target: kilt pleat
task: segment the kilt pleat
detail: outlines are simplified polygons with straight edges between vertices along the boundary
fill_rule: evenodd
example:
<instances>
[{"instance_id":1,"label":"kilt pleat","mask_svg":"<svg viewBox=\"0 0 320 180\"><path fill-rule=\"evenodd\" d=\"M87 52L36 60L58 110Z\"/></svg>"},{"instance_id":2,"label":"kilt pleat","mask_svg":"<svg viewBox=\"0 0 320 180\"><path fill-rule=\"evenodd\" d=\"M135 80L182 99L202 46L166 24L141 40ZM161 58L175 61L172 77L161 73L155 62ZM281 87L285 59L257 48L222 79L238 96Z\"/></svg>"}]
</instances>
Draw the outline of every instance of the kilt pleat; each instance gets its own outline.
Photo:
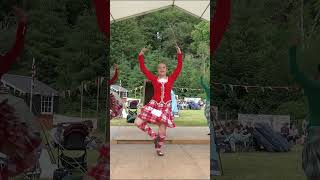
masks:
<instances>
[{"instance_id":1,"label":"kilt pleat","mask_svg":"<svg viewBox=\"0 0 320 180\"><path fill-rule=\"evenodd\" d=\"M117 99L113 93L110 93L110 113L111 119L112 119L119 116L121 114L123 107L121 100L119 97Z\"/></svg>"},{"instance_id":2,"label":"kilt pleat","mask_svg":"<svg viewBox=\"0 0 320 180\"><path fill-rule=\"evenodd\" d=\"M142 108L140 113L138 116L138 117L146 122L153 124L165 124L167 127L172 128L176 127L173 116L172 111L171 101L170 101L166 103L159 103L154 100L151 100L149 103ZM153 113L155 111L160 112L162 113L157 114Z\"/></svg>"}]
</instances>

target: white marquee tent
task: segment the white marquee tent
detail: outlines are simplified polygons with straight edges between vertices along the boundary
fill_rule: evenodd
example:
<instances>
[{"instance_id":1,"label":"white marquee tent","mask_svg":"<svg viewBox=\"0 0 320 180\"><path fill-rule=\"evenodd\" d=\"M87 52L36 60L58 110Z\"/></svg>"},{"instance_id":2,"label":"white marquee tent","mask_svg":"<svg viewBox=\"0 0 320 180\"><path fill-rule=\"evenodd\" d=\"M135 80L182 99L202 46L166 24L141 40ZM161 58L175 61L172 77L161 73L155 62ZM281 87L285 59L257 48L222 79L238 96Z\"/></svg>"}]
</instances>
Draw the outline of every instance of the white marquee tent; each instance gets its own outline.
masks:
<instances>
[{"instance_id":1,"label":"white marquee tent","mask_svg":"<svg viewBox=\"0 0 320 180\"><path fill-rule=\"evenodd\" d=\"M138 16L154 12L156 11L174 7L182 10L191 15L198 17L207 21L210 21L210 0L110 0L110 21L111 23L119 21Z\"/></svg>"}]
</instances>

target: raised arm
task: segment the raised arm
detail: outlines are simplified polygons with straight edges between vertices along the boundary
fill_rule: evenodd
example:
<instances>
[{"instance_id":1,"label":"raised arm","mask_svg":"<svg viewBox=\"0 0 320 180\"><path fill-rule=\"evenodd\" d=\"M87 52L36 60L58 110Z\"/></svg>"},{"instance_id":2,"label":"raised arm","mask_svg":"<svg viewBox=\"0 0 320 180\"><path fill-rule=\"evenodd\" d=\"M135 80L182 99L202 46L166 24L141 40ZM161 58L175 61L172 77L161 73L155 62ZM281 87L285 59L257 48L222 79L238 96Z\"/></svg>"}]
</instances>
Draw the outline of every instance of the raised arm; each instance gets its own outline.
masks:
<instances>
[{"instance_id":1,"label":"raised arm","mask_svg":"<svg viewBox=\"0 0 320 180\"><path fill-rule=\"evenodd\" d=\"M212 30L210 34L211 38L212 36L212 41L210 41L211 51L212 54L214 54L222 39L223 35L227 28L230 20L231 12L231 0L217 0L216 3L216 10L213 19L210 24L210 29Z\"/></svg>"},{"instance_id":2,"label":"raised arm","mask_svg":"<svg viewBox=\"0 0 320 180\"><path fill-rule=\"evenodd\" d=\"M176 80L180 73L182 69L182 53L179 47L177 45L177 66L176 68L170 76L170 78L173 78L171 79Z\"/></svg>"},{"instance_id":3,"label":"raised arm","mask_svg":"<svg viewBox=\"0 0 320 180\"><path fill-rule=\"evenodd\" d=\"M298 65L297 66L296 53L297 49L296 45L293 45L289 50L289 63L290 71L294 78L301 86L306 87L310 84L310 80L305 76L305 74L300 71Z\"/></svg>"},{"instance_id":4,"label":"raised arm","mask_svg":"<svg viewBox=\"0 0 320 180\"><path fill-rule=\"evenodd\" d=\"M16 39L14 44L10 51L2 57L0 59L0 77L8 71L11 66L15 61L22 51L24 46L24 42L26 31L27 26L26 25L26 18L22 10L20 9L16 9L16 13L18 17L19 19L20 17L20 22L19 22L16 34Z\"/></svg>"},{"instance_id":5,"label":"raised arm","mask_svg":"<svg viewBox=\"0 0 320 180\"><path fill-rule=\"evenodd\" d=\"M118 73L119 75L118 70L118 69L116 66L115 71L115 72L111 80L108 81L108 84L109 86L115 83L118 78Z\"/></svg>"},{"instance_id":6,"label":"raised arm","mask_svg":"<svg viewBox=\"0 0 320 180\"><path fill-rule=\"evenodd\" d=\"M205 91L207 98L207 100L210 100L210 90L208 86L203 82L203 76L201 76L200 79L200 84L201 86Z\"/></svg>"},{"instance_id":7,"label":"raised arm","mask_svg":"<svg viewBox=\"0 0 320 180\"><path fill-rule=\"evenodd\" d=\"M151 80L151 81L157 78L157 77L150 72L146 67L144 61L144 52L148 49L143 48L139 54L138 57L140 69L144 75L145 75L147 79Z\"/></svg>"}]
</instances>

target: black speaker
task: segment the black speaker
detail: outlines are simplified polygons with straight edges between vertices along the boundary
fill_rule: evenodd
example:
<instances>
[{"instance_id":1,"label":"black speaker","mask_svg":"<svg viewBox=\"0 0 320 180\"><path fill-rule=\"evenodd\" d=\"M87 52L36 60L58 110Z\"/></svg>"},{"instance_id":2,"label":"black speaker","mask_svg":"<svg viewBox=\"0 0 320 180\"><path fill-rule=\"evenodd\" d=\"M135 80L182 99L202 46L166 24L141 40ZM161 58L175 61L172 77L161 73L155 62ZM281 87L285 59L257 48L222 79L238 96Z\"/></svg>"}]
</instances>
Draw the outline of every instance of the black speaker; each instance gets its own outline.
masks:
<instances>
[{"instance_id":1,"label":"black speaker","mask_svg":"<svg viewBox=\"0 0 320 180\"><path fill-rule=\"evenodd\" d=\"M153 86L151 81L145 80L144 85L144 102L143 102L145 106L147 103L149 103L153 96L153 90L154 92Z\"/></svg>"}]
</instances>

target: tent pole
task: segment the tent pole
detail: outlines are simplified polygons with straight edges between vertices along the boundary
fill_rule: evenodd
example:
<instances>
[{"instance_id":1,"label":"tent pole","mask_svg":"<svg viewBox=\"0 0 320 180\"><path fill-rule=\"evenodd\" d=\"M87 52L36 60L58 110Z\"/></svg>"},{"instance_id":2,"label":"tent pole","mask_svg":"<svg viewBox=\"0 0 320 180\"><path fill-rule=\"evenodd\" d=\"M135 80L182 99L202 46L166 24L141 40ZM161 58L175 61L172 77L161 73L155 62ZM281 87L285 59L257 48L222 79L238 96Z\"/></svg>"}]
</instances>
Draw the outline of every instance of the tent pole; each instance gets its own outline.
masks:
<instances>
[{"instance_id":1,"label":"tent pole","mask_svg":"<svg viewBox=\"0 0 320 180\"><path fill-rule=\"evenodd\" d=\"M80 115L82 121L83 115L83 82L81 82L81 98L80 107L81 105L80 110Z\"/></svg>"},{"instance_id":2,"label":"tent pole","mask_svg":"<svg viewBox=\"0 0 320 180\"><path fill-rule=\"evenodd\" d=\"M99 102L100 88L100 77L98 77L97 84L98 82L97 87L97 97L96 112L96 118L98 121L99 111Z\"/></svg>"}]
</instances>

